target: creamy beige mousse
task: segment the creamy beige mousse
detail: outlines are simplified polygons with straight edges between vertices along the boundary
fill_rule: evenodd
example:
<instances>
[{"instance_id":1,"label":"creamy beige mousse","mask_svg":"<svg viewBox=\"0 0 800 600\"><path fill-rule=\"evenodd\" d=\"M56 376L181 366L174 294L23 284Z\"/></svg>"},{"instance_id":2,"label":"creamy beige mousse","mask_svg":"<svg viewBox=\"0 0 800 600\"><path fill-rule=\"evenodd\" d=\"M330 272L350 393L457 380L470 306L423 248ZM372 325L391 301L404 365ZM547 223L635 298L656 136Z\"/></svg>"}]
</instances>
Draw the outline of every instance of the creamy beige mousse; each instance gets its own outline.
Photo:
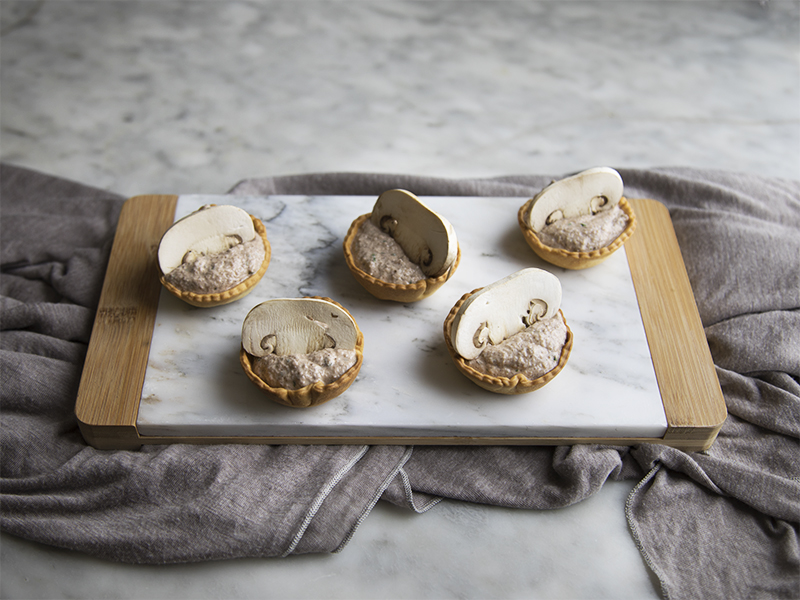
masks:
<instances>
[{"instance_id":1,"label":"creamy beige mousse","mask_svg":"<svg viewBox=\"0 0 800 600\"><path fill-rule=\"evenodd\" d=\"M558 315L534 323L522 331L515 334L496 345L488 344L476 359L465 361L467 365L490 376L510 378L520 373L531 380L541 377L555 368L559 362L562 349L567 339L567 326Z\"/></svg>"},{"instance_id":2,"label":"creamy beige mousse","mask_svg":"<svg viewBox=\"0 0 800 600\"><path fill-rule=\"evenodd\" d=\"M218 253L203 255L188 253L184 256L184 261L165 276L165 280L179 289L200 294L217 293L230 289L247 279L260 269L265 257L265 248L261 239L257 238L247 242L237 243L227 250Z\"/></svg>"},{"instance_id":3,"label":"creamy beige mousse","mask_svg":"<svg viewBox=\"0 0 800 600\"><path fill-rule=\"evenodd\" d=\"M610 208L593 214L581 215L574 217L564 217L544 226L539 232L538 236L542 243L554 248L561 248L575 252L589 252L608 246L624 231L628 224L629 218L617 204Z\"/></svg>"},{"instance_id":4,"label":"creamy beige mousse","mask_svg":"<svg viewBox=\"0 0 800 600\"><path fill-rule=\"evenodd\" d=\"M255 359L253 366L254 372L272 387L296 390L319 381L328 384L335 381L356 363L357 356L355 350L337 349L329 348L305 354L298 354L282 356L271 354Z\"/></svg>"},{"instance_id":5,"label":"creamy beige mousse","mask_svg":"<svg viewBox=\"0 0 800 600\"><path fill-rule=\"evenodd\" d=\"M356 265L366 273L385 282L407 285L427 278L418 264L412 262L398 242L387 233L383 232L371 220L367 219L360 226L352 242L351 251Z\"/></svg>"}]
</instances>

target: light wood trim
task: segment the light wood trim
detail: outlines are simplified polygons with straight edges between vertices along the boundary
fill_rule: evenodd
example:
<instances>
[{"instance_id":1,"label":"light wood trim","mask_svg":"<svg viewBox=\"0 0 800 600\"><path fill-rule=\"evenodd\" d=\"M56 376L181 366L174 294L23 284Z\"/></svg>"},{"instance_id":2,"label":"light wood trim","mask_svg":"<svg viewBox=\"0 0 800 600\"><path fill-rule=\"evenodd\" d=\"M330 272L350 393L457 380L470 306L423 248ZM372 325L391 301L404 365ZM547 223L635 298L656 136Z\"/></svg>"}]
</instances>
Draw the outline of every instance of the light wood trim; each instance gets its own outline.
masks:
<instances>
[{"instance_id":1,"label":"light wood trim","mask_svg":"<svg viewBox=\"0 0 800 600\"><path fill-rule=\"evenodd\" d=\"M123 206L110 256L77 398L75 411L83 436L90 445L105 448L135 447L139 443L136 422L158 305L160 286L157 274L157 249L160 238L174 220L177 196L149 195L129 198Z\"/></svg>"},{"instance_id":2,"label":"light wood trim","mask_svg":"<svg viewBox=\"0 0 800 600\"><path fill-rule=\"evenodd\" d=\"M667 208L657 201L644 199L630 199L639 223L637 230L625 245L628 261L669 427L663 439L667 443L693 444L708 448L713 442L727 415L726 407L678 243Z\"/></svg>"}]
</instances>

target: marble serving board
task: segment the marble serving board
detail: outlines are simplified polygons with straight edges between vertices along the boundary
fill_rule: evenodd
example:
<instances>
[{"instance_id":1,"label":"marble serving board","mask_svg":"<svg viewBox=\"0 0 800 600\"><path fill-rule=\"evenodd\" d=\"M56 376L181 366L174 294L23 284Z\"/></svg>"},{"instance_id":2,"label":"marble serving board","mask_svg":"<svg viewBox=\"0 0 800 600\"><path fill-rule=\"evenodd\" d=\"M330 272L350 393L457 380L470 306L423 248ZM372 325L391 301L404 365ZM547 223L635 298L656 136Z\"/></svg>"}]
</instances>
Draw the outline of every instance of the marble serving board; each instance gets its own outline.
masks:
<instances>
[{"instance_id":1,"label":"marble serving board","mask_svg":"<svg viewBox=\"0 0 800 600\"><path fill-rule=\"evenodd\" d=\"M357 438L444 440L544 438L660 438L667 429L667 421L624 248L595 268L570 272L541 261L526 244L517 225L517 210L526 198L461 198L423 197L424 202L451 221L457 233L462 254L461 263L453 277L432 297L409 305L375 299L354 280L344 261L341 241L354 218L371 210L375 197L289 196L254 197L186 195L178 197L175 220L208 203L237 205L264 221L273 256L264 278L247 297L226 306L202 309L189 306L163 290L160 294L135 427L140 436L162 438L201 437L266 437L335 440ZM506 396L484 391L457 371L446 348L441 327L447 313L463 294L526 267L539 267L557 274L563 286L562 310L574 334L574 348L565 369L548 385L528 395ZM317 407L298 409L276 404L246 378L238 359L242 321L256 304L275 297L327 296L337 301L351 312L365 336L364 362L358 378L343 395Z\"/></svg>"}]
</instances>

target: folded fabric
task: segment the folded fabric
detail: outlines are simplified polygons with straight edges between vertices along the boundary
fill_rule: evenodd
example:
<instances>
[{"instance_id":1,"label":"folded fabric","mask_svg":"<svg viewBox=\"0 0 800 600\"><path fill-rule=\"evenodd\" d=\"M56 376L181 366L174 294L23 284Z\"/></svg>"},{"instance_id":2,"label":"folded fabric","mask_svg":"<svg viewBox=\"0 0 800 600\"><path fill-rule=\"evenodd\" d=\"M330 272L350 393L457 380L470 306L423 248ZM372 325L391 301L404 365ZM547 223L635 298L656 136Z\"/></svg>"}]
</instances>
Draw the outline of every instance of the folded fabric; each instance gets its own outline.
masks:
<instances>
[{"instance_id":1,"label":"folded fabric","mask_svg":"<svg viewBox=\"0 0 800 600\"><path fill-rule=\"evenodd\" d=\"M526 509L546 509L571 505L597 492L609 478L639 480L625 507L632 536L667 597L796 597L800 588L800 466L800 267L800 182L682 168L621 171L627 196L655 198L670 210L730 415L710 452L689 453L651 444L629 447L586 445L551 447L250 446L147 446L137 451L98 451L83 442L73 412L83 361L122 198L97 189L14 166L1 165L2 239L1 433L2 469L1 528L21 537L114 560L137 563L163 563L340 551L379 499L421 512L445 498ZM532 196L554 177L528 176L459 180L393 174L330 173L250 179L234 185L231 194L377 194L399 186L423 196Z\"/></svg>"}]
</instances>

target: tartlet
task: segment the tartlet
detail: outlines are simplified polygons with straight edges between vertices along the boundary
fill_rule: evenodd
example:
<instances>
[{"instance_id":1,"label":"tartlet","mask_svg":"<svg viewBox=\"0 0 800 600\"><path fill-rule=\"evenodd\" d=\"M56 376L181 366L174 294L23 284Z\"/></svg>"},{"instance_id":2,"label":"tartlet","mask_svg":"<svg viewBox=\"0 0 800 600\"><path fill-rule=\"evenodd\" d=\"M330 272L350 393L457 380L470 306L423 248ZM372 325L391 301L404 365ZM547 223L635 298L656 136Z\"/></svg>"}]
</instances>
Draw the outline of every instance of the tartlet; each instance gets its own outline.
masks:
<instances>
[{"instance_id":1,"label":"tartlet","mask_svg":"<svg viewBox=\"0 0 800 600\"><path fill-rule=\"evenodd\" d=\"M577 270L592 267L604 261L620 248L634 233L636 226L635 214L630 204L622 194L622 180L618 173L612 169L601 167L587 170L562 180L554 182L546 187L538 194L524 203L518 211L518 223L526 242L539 257L552 264L566 269ZM616 204L627 217L627 223L623 231L610 243L598 249L589 251L574 251L545 244L540 238L539 232L549 221L550 215L558 213L567 216L590 215L602 210L611 209ZM573 205L568 209L558 204L568 203Z\"/></svg>"},{"instance_id":2,"label":"tartlet","mask_svg":"<svg viewBox=\"0 0 800 600\"><path fill-rule=\"evenodd\" d=\"M159 244L157 265L159 281L165 289L178 298L191 305L203 308L219 306L241 299L249 293L263 277L269 265L271 257L271 246L267 238L266 228L260 219L236 207L224 205L207 205L177 221L164 233ZM167 279L167 275L175 266L175 259L169 260L163 256L170 253L169 249L165 250L167 243L180 247L183 240L175 240L170 238L186 238L187 224L192 224L192 219L209 209L223 209L239 222L232 225L228 223L216 224L213 219L205 219L204 227L210 226L219 228L218 236L235 235L253 236L247 240L260 239L264 247L264 257L258 269L240 282L229 288L218 292L200 293L179 288ZM188 253L196 240L187 239L180 253Z\"/></svg>"},{"instance_id":3,"label":"tartlet","mask_svg":"<svg viewBox=\"0 0 800 600\"><path fill-rule=\"evenodd\" d=\"M461 253L454 229L444 217L431 210L413 194L404 190L389 190L379 197L372 212L358 216L351 224L343 241L343 251L346 264L358 283L374 296L380 299L404 303L410 303L429 297L444 285L452 276L460 263ZM383 280L368 273L358 265L353 250L353 243L361 227L367 220L371 220L375 225L395 239L409 258L421 267L426 277L412 283L396 283ZM400 226L405 226L404 230L400 231Z\"/></svg>"},{"instance_id":4,"label":"tartlet","mask_svg":"<svg viewBox=\"0 0 800 600\"><path fill-rule=\"evenodd\" d=\"M534 276L543 279L556 278L553 275L539 269L525 269L484 288L478 288L463 295L451 309L443 323L443 333L447 348L458 370L469 379L482 388L495 393L509 395L525 394L539 389L554 379L564 368L569 358L573 345L573 335L561 309L554 306L556 299L560 305L560 284L557 285L557 298L543 308L542 314L532 317L527 313L528 319L545 318L560 318L566 329L566 336L557 361L554 367L539 377L531 379L521 372L509 377L490 375L471 366L468 361L479 356L480 349L470 353L458 351L457 346L463 347L463 340L472 338L477 349L486 344L491 335L487 330L494 326L486 321L480 324L486 331L483 335L477 329L474 333L476 320L472 317L468 323L463 317L467 303L479 300L478 296L492 287L497 288L507 284L510 278ZM512 307L506 313L511 327L499 335L504 339L522 330L527 326L525 313ZM488 316L504 310L503 306L497 307L487 303L481 308ZM536 300L532 298L528 304L533 307ZM519 295L514 294L514 302L518 303ZM553 295L552 291L546 291L544 295ZM461 335L466 326L466 338ZM515 322L524 325L515 326Z\"/></svg>"},{"instance_id":5,"label":"tartlet","mask_svg":"<svg viewBox=\"0 0 800 600\"><path fill-rule=\"evenodd\" d=\"M305 408L322 404L344 393L355 380L363 363L364 337L354 318L342 305L329 298L313 296L314 297L269 300L253 308L245 319L242 329L242 345L239 353L240 363L247 377L273 401L291 407ZM264 338L259 331L253 337L253 329L248 330L251 319L260 317L256 311L263 309L266 305L270 305L267 309L278 315L284 306L290 307L283 332L291 335L295 339L292 343L313 351L321 344L303 335L302 327L292 323L292 319L306 319L313 322L330 318L332 323L336 321L333 327L324 327L320 328L334 335L342 348L355 351L355 363L336 379L329 383L318 381L296 389L292 389L270 385L256 373L255 362L260 352L257 347L264 347ZM274 342L269 348L269 352L280 352Z\"/></svg>"}]
</instances>

